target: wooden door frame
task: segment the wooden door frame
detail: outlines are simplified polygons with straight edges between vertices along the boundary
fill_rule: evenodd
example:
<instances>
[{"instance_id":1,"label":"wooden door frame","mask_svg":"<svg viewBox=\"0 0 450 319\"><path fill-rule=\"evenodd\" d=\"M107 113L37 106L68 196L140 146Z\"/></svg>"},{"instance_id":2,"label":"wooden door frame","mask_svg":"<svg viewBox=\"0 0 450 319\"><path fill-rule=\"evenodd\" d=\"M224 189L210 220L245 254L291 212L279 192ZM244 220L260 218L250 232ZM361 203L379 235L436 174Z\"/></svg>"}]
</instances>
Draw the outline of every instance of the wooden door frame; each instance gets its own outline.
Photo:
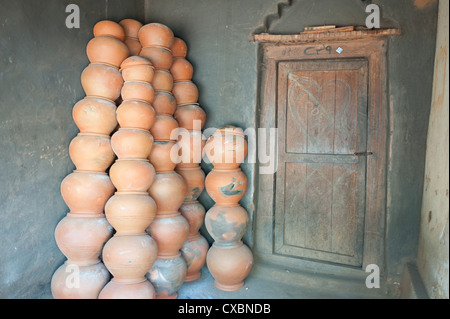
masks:
<instances>
[{"instance_id":1,"label":"wooden door frame","mask_svg":"<svg viewBox=\"0 0 450 319\"><path fill-rule=\"evenodd\" d=\"M365 59L369 62L368 91L368 133L367 148L374 154L367 158L366 210L364 226L364 244L362 269L371 264L376 264L384 272L384 254L386 207L387 139L388 115L386 73L386 61L387 41L383 38L363 38L342 41L329 40L313 43L261 43L261 53L259 96L260 109L259 116L259 128L272 128L277 127L277 100L278 62L292 60L348 59L353 58ZM305 263L309 264L311 261L276 255L274 242L275 212L276 174L258 175L257 208L254 216L255 235L254 248L255 254L264 260L284 260L295 259L294 264L300 267ZM338 47L342 49L341 53L337 52Z\"/></svg>"}]
</instances>

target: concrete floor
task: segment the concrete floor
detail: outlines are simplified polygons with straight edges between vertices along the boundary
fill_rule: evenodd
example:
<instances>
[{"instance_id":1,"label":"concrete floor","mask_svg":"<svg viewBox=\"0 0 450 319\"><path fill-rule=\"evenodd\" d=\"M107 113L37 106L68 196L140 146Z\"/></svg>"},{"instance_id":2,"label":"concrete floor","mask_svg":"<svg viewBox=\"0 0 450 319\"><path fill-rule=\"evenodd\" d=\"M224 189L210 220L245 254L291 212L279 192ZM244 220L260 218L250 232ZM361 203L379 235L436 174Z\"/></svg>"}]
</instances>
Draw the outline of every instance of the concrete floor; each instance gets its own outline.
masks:
<instances>
[{"instance_id":1,"label":"concrete floor","mask_svg":"<svg viewBox=\"0 0 450 319\"><path fill-rule=\"evenodd\" d=\"M211 275L206 267L203 267L201 278L193 282L184 283L178 292L179 299L372 299L391 298L380 291L369 290L365 291L359 288L355 289L353 285L344 285L340 284L332 278L324 278L322 288L320 284L315 284L316 287L298 285L298 282L293 273L291 283L285 280L291 277L289 273L285 274L284 279L280 280L270 268L260 267L253 270L245 281L244 287L238 291L230 292L221 291L214 286L214 279ZM43 290L42 294L36 297L38 299L52 299L50 285Z\"/></svg>"}]
</instances>

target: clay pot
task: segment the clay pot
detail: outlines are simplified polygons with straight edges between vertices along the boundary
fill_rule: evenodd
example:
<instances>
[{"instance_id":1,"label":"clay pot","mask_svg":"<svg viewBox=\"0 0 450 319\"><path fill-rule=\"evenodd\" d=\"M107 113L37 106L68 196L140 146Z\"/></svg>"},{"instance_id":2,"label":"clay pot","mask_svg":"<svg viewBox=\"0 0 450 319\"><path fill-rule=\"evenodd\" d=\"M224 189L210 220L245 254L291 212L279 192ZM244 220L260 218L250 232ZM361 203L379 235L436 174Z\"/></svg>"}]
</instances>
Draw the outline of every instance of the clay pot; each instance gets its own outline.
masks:
<instances>
[{"instance_id":1,"label":"clay pot","mask_svg":"<svg viewBox=\"0 0 450 319\"><path fill-rule=\"evenodd\" d=\"M112 182L119 192L147 192L155 177L155 170L152 164L150 164L148 160L128 159L118 159L111 167L109 173Z\"/></svg>"},{"instance_id":2,"label":"clay pot","mask_svg":"<svg viewBox=\"0 0 450 319\"><path fill-rule=\"evenodd\" d=\"M205 145L204 152L207 158L213 165L217 169L233 169L238 168L241 163L243 163L248 151L248 145L243 133L242 129L231 126L218 129L207 141Z\"/></svg>"},{"instance_id":3,"label":"clay pot","mask_svg":"<svg viewBox=\"0 0 450 319\"><path fill-rule=\"evenodd\" d=\"M108 99L114 101L120 96L121 91L123 84L123 80L122 76L117 68L103 64L91 64L83 70L81 77L81 82L83 89L88 97L98 97Z\"/></svg>"},{"instance_id":4,"label":"clay pot","mask_svg":"<svg viewBox=\"0 0 450 319\"><path fill-rule=\"evenodd\" d=\"M186 195L185 196L184 201L188 202L197 200L204 188L205 174L199 165L196 167L177 167L176 172L181 175L184 179L186 183L187 187Z\"/></svg>"},{"instance_id":5,"label":"clay pot","mask_svg":"<svg viewBox=\"0 0 450 319\"><path fill-rule=\"evenodd\" d=\"M189 282L194 281L200 278L201 274L201 268L205 265L206 261L206 256L209 248L209 244L205 238L198 233L196 236L188 238L184 243L181 249L182 256L186 262L187 268L187 272L185 282Z\"/></svg>"},{"instance_id":6,"label":"clay pot","mask_svg":"<svg viewBox=\"0 0 450 319\"><path fill-rule=\"evenodd\" d=\"M142 101L152 104L154 97L154 90L151 84L147 82L141 81L126 81L123 85L121 92L121 96L123 101L134 100Z\"/></svg>"},{"instance_id":7,"label":"clay pot","mask_svg":"<svg viewBox=\"0 0 450 319\"><path fill-rule=\"evenodd\" d=\"M174 114L174 117L177 121L180 127L184 128L188 130L194 130L201 131L205 124L206 118L206 114L204 110L200 106L196 104L190 104L178 106Z\"/></svg>"},{"instance_id":8,"label":"clay pot","mask_svg":"<svg viewBox=\"0 0 450 319\"><path fill-rule=\"evenodd\" d=\"M151 151L153 143L153 137L149 131L141 129L133 128L121 128L111 136L111 145L114 152L119 159L147 159Z\"/></svg>"},{"instance_id":9,"label":"clay pot","mask_svg":"<svg viewBox=\"0 0 450 319\"><path fill-rule=\"evenodd\" d=\"M154 167L157 173L162 172L173 171L176 166L176 162L173 161L171 157L173 156L177 156L179 148L175 141L155 141L152 148L149 158L150 164L151 162Z\"/></svg>"},{"instance_id":10,"label":"clay pot","mask_svg":"<svg viewBox=\"0 0 450 319\"><path fill-rule=\"evenodd\" d=\"M178 82L174 82L172 90L172 94L173 94L177 102L177 105L192 104L197 103L198 101L199 94L197 86L191 81L180 81Z\"/></svg>"},{"instance_id":11,"label":"clay pot","mask_svg":"<svg viewBox=\"0 0 450 319\"><path fill-rule=\"evenodd\" d=\"M157 214L153 221L148 228L149 234L157 242L158 248L158 256L175 257L179 254L179 251L187 237L189 230L189 225L186 219L179 213L176 213L168 215L170 214L161 215Z\"/></svg>"},{"instance_id":12,"label":"clay pot","mask_svg":"<svg viewBox=\"0 0 450 319\"><path fill-rule=\"evenodd\" d=\"M155 140L177 140L178 134L178 123L173 117L166 115L157 115L154 123L150 131L153 136Z\"/></svg>"},{"instance_id":13,"label":"clay pot","mask_svg":"<svg viewBox=\"0 0 450 319\"><path fill-rule=\"evenodd\" d=\"M150 23L141 27L138 33L139 40L143 47L154 46L159 46L169 48L173 45L174 37L172 30L168 27L162 24L158 23Z\"/></svg>"},{"instance_id":14,"label":"clay pot","mask_svg":"<svg viewBox=\"0 0 450 319\"><path fill-rule=\"evenodd\" d=\"M227 206L223 207L217 205L210 208L206 214L205 221L205 225L207 230L217 245L224 245L228 244L235 245L244 235L248 227L249 219L247 212L244 208L238 205L234 206Z\"/></svg>"},{"instance_id":15,"label":"clay pot","mask_svg":"<svg viewBox=\"0 0 450 319\"><path fill-rule=\"evenodd\" d=\"M142 81L150 83L152 82L154 74L154 67L148 59L138 56L130 56L121 63L120 70L124 81Z\"/></svg>"},{"instance_id":16,"label":"clay pot","mask_svg":"<svg viewBox=\"0 0 450 319\"><path fill-rule=\"evenodd\" d=\"M125 37L138 39L138 33L140 29L143 25L142 23L134 19L124 19L119 22L119 25L123 28L125 35Z\"/></svg>"},{"instance_id":17,"label":"clay pot","mask_svg":"<svg viewBox=\"0 0 450 319\"><path fill-rule=\"evenodd\" d=\"M155 96L152 104L154 108L157 115L168 115L172 116L174 113L176 109L176 101L174 97L171 92L160 91L156 91L158 92L155 92Z\"/></svg>"},{"instance_id":18,"label":"clay pot","mask_svg":"<svg viewBox=\"0 0 450 319\"><path fill-rule=\"evenodd\" d=\"M153 220L156 213L156 202L149 196L147 192L143 193L126 193L118 192L109 199L105 206L105 215L112 227L116 230L118 235L131 235L144 234L147 228Z\"/></svg>"},{"instance_id":19,"label":"clay pot","mask_svg":"<svg viewBox=\"0 0 450 319\"><path fill-rule=\"evenodd\" d=\"M93 97L86 97L78 102L73 106L72 114L74 121L81 133L90 133L104 135L110 135L117 125L116 114L116 104L111 100Z\"/></svg>"},{"instance_id":20,"label":"clay pot","mask_svg":"<svg viewBox=\"0 0 450 319\"><path fill-rule=\"evenodd\" d=\"M146 276L153 285L156 291L156 299L177 299L177 292L184 282L185 280L187 269L186 263L181 255L175 258L158 258Z\"/></svg>"},{"instance_id":21,"label":"clay pot","mask_svg":"<svg viewBox=\"0 0 450 319\"><path fill-rule=\"evenodd\" d=\"M173 41L173 43L170 49L171 49L173 57L176 58L185 58L187 54L187 46L184 40L181 39L177 37L175 37Z\"/></svg>"},{"instance_id":22,"label":"clay pot","mask_svg":"<svg viewBox=\"0 0 450 319\"><path fill-rule=\"evenodd\" d=\"M67 261L59 267L53 275L51 281L51 291L54 299L97 299L102 289L108 282L110 278L110 274L102 262L96 264L87 266L81 266Z\"/></svg>"},{"instance_id":23,"label":"clay pot","mask_svg":"<svg viewBox=\"0 0 450 319\"><path fill-rule=\"evenodd\" d=\"M113 194L115 189L109 177L106 173L75 171L74 172L66 176L61 183L61 192L63 199L69 208L71 213L76 214L103 214L104 207L107 201Z\"/></svg>"},{"instance_id":24,"label":"clay pot","mask_svg":"<svg viewBox=\"0 0 450 319\"><path fill-rule=\"evenodd\" d=\"M174 58L172 64L170 68L170 71L172 75L175 82L178 81L188 81L192 80L194 70L192 65L189 61L184 58Z\"/></svg>"},{"instance_id":25,"label":"clay pot","mask_svg":"<svg viewBox=\"0 0 450 319\"><path fill-rule=\"evenodd\" d=\"M171 68L173 60L172 54L170 50L166 48L162 47L148 46L150 47L143 47L140 52L139 55L148 59L153 65L157 69L161 69L168 70Z\"/></svg>"},{"instance_id":26,"label":"clay pot","mask_svg":"<svg viewBox=\"0 0 450 319\"><path fill-rule=\"evenodd\" d=\"M135 283L142 282L146 274L155 262L157 254L157 246L155 241L150 236L146 235L115 236L110 239L105 245L102 252L103 260L105 265L114 277L114 281L118 282Z\"/></svg>"},{"instance_id":27,"label":"clay pot","mask_svg":"<svg viewBox=\"0 0 450 319\"><path fill-rule=\"evenodd\" d=\"M215 280L214 284L218 289L226 291L233 291L241 289L244 284L244 280L251 271L253 262L253 256L251 250L241 242L237 246L227 247L228 248L220 247L220 248L214 243L207 253L206 261L208 269Z\"/></svg>"},{"instance_id":28,"label":"clay pot","mask_svg":"<svg viewBox=\"0 0 450 319\"><path fill-rule=\"evenodd\" d=\"M186 191L186 184L182 176L175 172L166 172L162 173L157 173L155 177L154 181L148 191L150 196L154 199L157 205L157 214L165 214L177 212L183 201Z\"/></svg>"},{"instance_id":29,"label":"clay pot","mask_svg":"<svg viewBox=\"0 0 450 319\"><path fill-rule=\"evenodd\" d=\"M106 64L114 67L118 69L120 65L129 55L129 50L126 44L114 37L110 36L99 36L90 40L86 46L86 50L87 56L91 64Z\"/></svg>"},{"instance_id":30,"label":"clay pot","mask_svg":"<svg viewBox=\"0 0 450 319\"><path fill-rule=\"evenodd\" d=\"M111 237L113 230L105 217L74 217L77 215L69 214L59 222L55 230L55 239L59 249L68 258L69 262L75 263L79 266L95 265L100 261L99 257L104 243Z\"/></svg>"},{"instance_id":31,"label":"clay pot","mask_svg":"<svg viewBox=\"0 0 450 319\"><path fill-rule=\"evenodd\" d=\"M196 236L203 223L205 215L205 209L202 204L197 201L190 202L185 202L180 206L179 211L183 217L185 217L189 224L189 229L188 238L191 237Z\"/></svg>"},{"instance_id":32,"label":"clay pot","mask_svg":"<svg viewBox=\"0 0 450 319\"><path fill-rule=\"evenodd\" d=\"M180 129L177 143L180 149L178 162L177 167L196 167L200 164L202 159L203 149L205 145L205 140L203 135L201 131L188 131Z\"/></svg>"},{"instance_id":33,"label":"clay pot","mask_svg":"<svg viewBox=\"0 0 450 319\"><path fill-rule=\"evenodd\" d=\"M117 109L116 113L117 115L117 120L121 128L136 128L146 130L148 131L153 125L156 118L156 114L154 109L151 104L143 101L128 100L121 103Z\"/></svg>"},{"instance_id":34,"label":"clay pot","mask_svg":"<svg viewBox=\"0 0 450 319\"><path fill-rule=\"evenodd\" d=\"M103 20L98 22L94 25L93 31L94 37L104 36L108 36L113 37L121 41L124 41L125 37L125 31L121 24L108 20Z\"/></svg>"},{"instance_id":35,"label":"clay pot","mask_svg":"<svg viewBox=\"0 0 450 319\"><path fill-rule=\"evenodd\" d=\"M129 283L117 282L113 278L103 289L100 293L98 299L155 299L155 290L152 284L146 279L140 282L136 283Z\"/></svg>"},{"instance_id":36,"label":"clay pot","mask_svg":"<svg viewBox=\"0 0 450 319\"><path fill-rule=\"evenodd\" d=\"M205 186L208 193L215 202L217 206L232 206L237 205L244 195L247 188L247 178L240 168L231 170L219 170L214 168L207 176L205 180Z\"/></svg>"},{"instance_id":37,"label":"clay pot","mask_svg":"<svg viewBox=\"0 0 450 319\"><path fill-rule=\"evenodd\" d=\"M169 71L161 69L157 70L155 70L154 76L153 78L152 85L155 91L160 91L171 92L174 86L174 84L173 77Z\"/></svg>"},{"instance_id":38,"label":"clay pot","mask_svg":"<svg viewBox=\"0 0 450 319\"><path fill-rule=\"evenodd\" d=\"M69 143L69 155L77 170L90 171L105 172L114 161L115 155L111 147L110 138L108 135L102 135L86 133L80 133Z\"/></svg>"},{"instance_id":39,"label":"clay pot","mask_svg":"<svg viewBox=\"0 0 450 319\"><path fill-rule=\"evenodd\" d=\"M133 56L138 56L142 49L142 47L138 39L137 39L126 37L126 38L124 41L125 45L127 46L129 50L129 54Z\"/></svg>"}]
</instances>

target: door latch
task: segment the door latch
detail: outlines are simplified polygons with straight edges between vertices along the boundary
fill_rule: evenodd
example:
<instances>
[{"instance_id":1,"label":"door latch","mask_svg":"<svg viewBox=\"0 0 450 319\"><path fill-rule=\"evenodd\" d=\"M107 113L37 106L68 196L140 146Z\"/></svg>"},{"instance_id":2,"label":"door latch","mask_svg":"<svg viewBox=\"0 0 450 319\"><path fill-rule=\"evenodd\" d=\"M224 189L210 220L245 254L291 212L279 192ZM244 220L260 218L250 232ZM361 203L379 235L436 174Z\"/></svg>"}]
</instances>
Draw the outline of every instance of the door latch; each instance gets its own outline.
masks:
<instances>
[{"instance_id":1,"label":"door latch","mask_svg":"<svg viewBox=\"0 0 450 319\"><path fill-rule=\"evenodd\" d=\"M357 156L368 156L373 155L373 152L355 152L354 155Z\"/></svg>"}]
</instances>

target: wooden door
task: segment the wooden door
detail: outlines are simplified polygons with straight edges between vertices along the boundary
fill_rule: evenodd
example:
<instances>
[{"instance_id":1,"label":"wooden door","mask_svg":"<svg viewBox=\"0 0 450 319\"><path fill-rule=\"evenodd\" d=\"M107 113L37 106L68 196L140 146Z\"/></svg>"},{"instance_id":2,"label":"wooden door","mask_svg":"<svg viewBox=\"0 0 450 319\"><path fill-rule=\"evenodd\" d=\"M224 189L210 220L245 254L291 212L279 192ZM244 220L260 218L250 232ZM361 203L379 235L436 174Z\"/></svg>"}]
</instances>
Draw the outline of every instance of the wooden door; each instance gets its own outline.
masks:
<instances>
[{"instance_id":1,"label":"wooden door","mask_svg":"<svg viewBox=\"0 0 450 319\"><path fill-rule=\"evenodd\" d=\"M368 61L363 59L348 59L350 60L294 61L278 62L277 96L278 158L279 164L276 178L274 248L277 254L357 266L362 266L366 183L366 156L362 156L367 152L368 80Z\"/></svg>"}]
</instances>

